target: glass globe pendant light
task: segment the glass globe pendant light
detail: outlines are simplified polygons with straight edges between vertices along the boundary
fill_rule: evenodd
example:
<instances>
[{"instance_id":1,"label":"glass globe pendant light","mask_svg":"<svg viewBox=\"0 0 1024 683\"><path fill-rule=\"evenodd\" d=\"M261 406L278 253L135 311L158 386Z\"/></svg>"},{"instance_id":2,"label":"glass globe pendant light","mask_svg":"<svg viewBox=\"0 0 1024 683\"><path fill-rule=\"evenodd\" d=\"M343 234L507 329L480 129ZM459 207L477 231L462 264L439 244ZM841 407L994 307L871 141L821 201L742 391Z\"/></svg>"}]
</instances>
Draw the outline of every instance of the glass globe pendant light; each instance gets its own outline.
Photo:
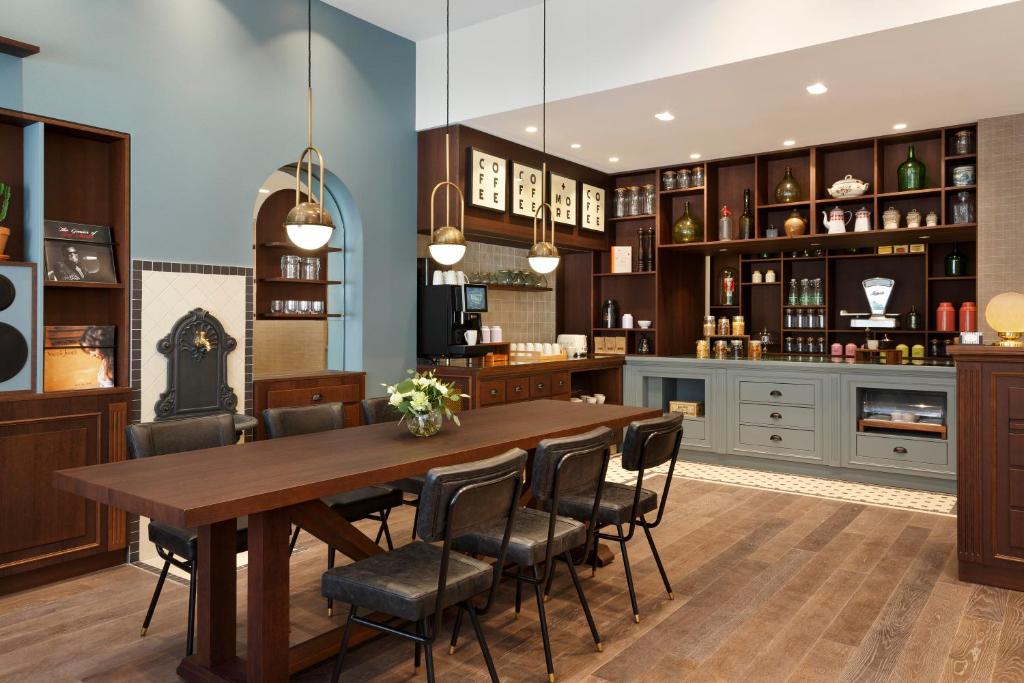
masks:
<instances>
[{"instance_id":1,"label":"glass globe pendant light","mask_svg":"<svg viewBox=\"0 0 1024 683\"><path fill-rule=\"evenodd\" d=\"M313 145L312 131L313 125L313 104L311 80L311 0L307 0L307 145L298 158L295 174L295 206L288 212L284 225L289 240L298 247L307 250L319 249L328 243L334 231L334 224L328 211L323 207L324 179L326 169L323 155L318 148ZM306 175L309 186L309 194L308 201L301 201L301 179L304 161L306 165ZM315 154L319 171L319 195L313 195L313 158Z\"/></svg>"},{"instance_id":2,"label":"glass globe pendant light","mask_svg":"<svg viewBox=\"0 0 1024 683\"><path fill-rule=\"evenodd\" d=\"M431 241L428 249L432 259L442 265L453 265L463 258L467 247L464 232L465 222L465 202L462 190L450 180L450 104L449 100L450 82L450 0L446 4L446 121L445 144L445 180L436 184L431 192L430 203L430 229ZM435 197L440 188L445 188L445 225L436 229L435 216ZM451 220L451 192L453 188L458 197L460 218L458 227L453 226Z\"/></svg>"},{"instance_id":3,"label":"glass globe pendant light","mask_svg":"<svg viewBox=\"0 0 1024 683\"><path fill-rule=\"evenodd\" d=\"M546 200L546 192L548 181L545 161L542 170L542 191L541 202L535 212L533 224L533 242L528 255L528 262L531 269L538 273L543 274L551 273L558 267L560 260L560 255L554 244L555 229L552 208ZM543 2L542 41L542 152L546 157L546 0ZM550 240L546 239L546 222L541 212L546 212L547 222L550 226ZM537 241L537 222L539 216L541 220L541 240Z\"/></svg>"}]
</instances>

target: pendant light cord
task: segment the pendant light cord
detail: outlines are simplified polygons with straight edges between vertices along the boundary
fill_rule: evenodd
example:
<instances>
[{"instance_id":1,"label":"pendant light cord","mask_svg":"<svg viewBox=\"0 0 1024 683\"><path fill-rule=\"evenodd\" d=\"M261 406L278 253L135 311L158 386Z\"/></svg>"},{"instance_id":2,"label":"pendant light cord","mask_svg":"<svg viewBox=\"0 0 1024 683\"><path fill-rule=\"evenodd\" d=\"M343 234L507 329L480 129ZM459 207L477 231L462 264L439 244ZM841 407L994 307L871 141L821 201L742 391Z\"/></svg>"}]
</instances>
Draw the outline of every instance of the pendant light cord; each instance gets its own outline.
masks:
<instances>
[{"instance_id":1,"label":"pendant light cord","mask_svg":"<svg viewBox=\"0 0 1024 683\"><path fill-rule=\"evenodd\" d=\"M446 51L445 55L446 63L446 69L445 73L446 81L445 85L446 103L446 130L450 133L450 0L446 0L446 28L445 32L446 38Z\"/></svg>"},{"instance_id":2,"label":"pendant light cord","mask_svg":"<svg viewBox=\"0 0 1024 683\"><path fill-rule=\"evenodd\" d=\"M546 0L544 0L542 7L542 153L546 154Z\"/></svg>"}]
</instances>

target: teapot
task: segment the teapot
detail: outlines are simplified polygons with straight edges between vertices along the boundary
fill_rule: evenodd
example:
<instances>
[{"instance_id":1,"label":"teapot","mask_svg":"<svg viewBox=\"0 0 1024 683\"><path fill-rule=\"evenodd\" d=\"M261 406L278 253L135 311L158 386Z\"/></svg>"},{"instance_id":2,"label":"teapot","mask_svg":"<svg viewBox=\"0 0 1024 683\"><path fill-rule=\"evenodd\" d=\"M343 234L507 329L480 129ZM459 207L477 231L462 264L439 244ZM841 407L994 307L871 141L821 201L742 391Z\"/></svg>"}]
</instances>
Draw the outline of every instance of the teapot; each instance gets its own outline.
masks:
<instances>
[{"instance_id":1,"label":"teapot","mask_svg":"<svg viewBox=\"0 0 1024 683\"><path fill-rule=\"evenodd\" d=\"M846 227L853 217L852 212L843 210L837 206L827 213L823 211L823 223L827 226L829 234L842 233L846 233Z\"/></svg>"},{"instance_id":2,"label":"teapot","mask_svg":"<svg viewBox=\"0 0 1024 683\"><path fill-rule=\"evenodd\" d=\"M863 195L867 190L870 183L856 179L848 173L844 178L836 181L832 186L827 189L828 194L834 198L854 197Z\"/></svg>"},{"instance_id":3,"label":"teapot","mask_svg":"<svg viewBox=\"0 0 1024 683\"><path fill-rule=\"evenodd\" d=\"M854 232L864 232L871 231L871 212L864 207L861 207L855 214L855 223Z\"/></svg>"}]
</instances>

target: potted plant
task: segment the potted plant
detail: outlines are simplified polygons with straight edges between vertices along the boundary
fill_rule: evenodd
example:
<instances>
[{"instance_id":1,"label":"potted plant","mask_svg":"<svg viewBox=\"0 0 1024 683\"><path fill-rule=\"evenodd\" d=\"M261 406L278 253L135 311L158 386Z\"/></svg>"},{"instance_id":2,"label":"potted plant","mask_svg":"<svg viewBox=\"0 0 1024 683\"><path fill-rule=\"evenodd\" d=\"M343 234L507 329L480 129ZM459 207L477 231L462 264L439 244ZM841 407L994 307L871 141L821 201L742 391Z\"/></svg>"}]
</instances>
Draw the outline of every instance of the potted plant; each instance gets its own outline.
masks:
<instances>
[{"instance_id":1,"label":"potted plant","mask_svg":"<svg viewBox=\"0 0 1024 683\"><path fill-rule=\"evenodd\" d=\"M6 219L9 208L9 204L11 195L11 186L4 183L0 183L0 259L4 258L6 244L11 233L10 229L2 225Z\"/></svg>"},{"instance_id":2,"label":"potted plant","mask_svg":"<svg viewBox=\"0 0 1024 683\"><path fill-rule=\"evenodd\" d=\"M421 373L408 370L409 377L394 385L384 385L389 396L389 403L402 414L401 422L405 422L410 432L416 436L432 436L440 430L445 416L457 425L461 425L458 417L451 408L459 403L462 398L469 398L464 394L459 394L454 384L446 383L436 378L433 371Z\"/></svg>"}]
</instances>

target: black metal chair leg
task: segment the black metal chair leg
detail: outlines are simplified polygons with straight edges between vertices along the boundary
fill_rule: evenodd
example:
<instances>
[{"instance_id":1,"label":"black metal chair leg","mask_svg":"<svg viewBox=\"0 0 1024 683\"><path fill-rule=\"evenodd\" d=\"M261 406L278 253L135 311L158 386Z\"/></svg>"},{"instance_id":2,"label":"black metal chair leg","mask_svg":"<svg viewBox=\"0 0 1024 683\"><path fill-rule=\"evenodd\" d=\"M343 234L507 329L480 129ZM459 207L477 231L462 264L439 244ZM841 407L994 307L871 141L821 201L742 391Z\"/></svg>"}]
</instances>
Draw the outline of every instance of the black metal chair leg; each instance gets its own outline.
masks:
<instances>
[{"instance_id":1,"label":"black metal chair leg","mask_svg":"<svg viewBox=\"0 0 1024 683\"><path fill-rule=\"evenodd\" d=\"M485 636L475 609L471 603L465 603L466 612L468 612L490 676L491 682L496 683L499 681L489 649L487 645Z\"/></svg>"},{"instance_id":2,"label":"black metal chair leg","mask_svg":"<svg viewBox=\"0 0 1024 683\"><path fill-rule=\"evenodd\" d=\"M335 549L328 545L327 552L327 566L328 570L332 569L335 564ZM329 617L333 616L333 598L327 598L327 613Z\"/></svg>"},{"instance_id":3,"label":"black metal chair leg","mask_svg":"<svg viewBox=\"0 0 1024 683\"><path fill-rule=\"evenodd\" d=\"M651 530L646 520L642 520L642 526L649 544L654 558L670 600L674 600L674 594L670 582L656 546Z\"/></svg>"},{"instance_id":4,"label":"black metal chair leg","mask_svg":"<svg viewBox=\"0 0 1024 683\"><path fill-rule=\"evenodd\" d=\"M428 632L427 620L421 622L421 632L426 641L423 645L426 667L427 679L428 683L435 683L435 678L433 657L432 650L433 641Z\"/></svg>"},{"instance_id":5,"label":"black metal chair leg","mask_svg":"<svg viewBox=\"0 0 1024 683\"><path fill-rule=\"evenodd\" d=\"M299 526L296 526L291 537L289 545L289 557L292 554L296 545L301 529Z\"/></svg>"},{"instance_id":6,"label":"black metal chair leg","mask_svg":"<svg viewBox=\"0 0 1024 683\"><path fill-rule=\"evenodd\" d=\"M582 586L574 566L570 555L566 553L565 558L572 581L577 593L579 601L586 617L597 651L602 653L603 649L603 645Z\"/></svg>"},{"instance_id":7,"label":"black metal chair leg","mask_svg":"<svg viewBox=\"0 0 1024 683\"><path fill-rule=\"evenodd\" d=\"M519 577L522 575L522 567L517 567L517 576L515 582L515 597L514 620L518 620L521 611L522 595L522 582Z\"/></svg>"},{"instance_id":8,"label":"black metal chair leg","mask_svg":"<svg viewBox=\"0 0 1024 683\"><path fill-rule=\"evenodd\" d=\"M165 563L161 571L152 596L140 633L140 637L145 636L150 625L152 617L168 572L172 562L168 559Z\"/></svg>"},{"instance_id":9,"label":"black metal chair leg","mask_svg":"<svg viewBox=\"0 0 1024 683\"><path fill-rule=\"evenodd\" d=\"M412 523L411 538L414 541L416 537L416 529L418 520L419 512L418 500L415 508L413 524Z\"/></svg>"},{"instance_id":10,"label":"black metal chair leg","mask_svg":"<svg viewBox=\"0 0 1024 683\"><path fill-rule=\"evenodd\" d=\"M633 611L634 622L639 624L639 612L631 570L624 534L621 525L617 525L620 546L626 579Z\"/></svg>"},{"instance_id":11,"label":"black metal chair leg","mask_svg":"<svg viewBox=\"0 0 1024 683\"><path fill-rule=\"evenodd\" d=\"M378 540L376 541L379 545L379 540L381 533L383 534L388 550L393 550L394 548L393 541L391 536L388 522L391 510L390 508L382 513L381 525L378 534Z\"/></svg>"},{"instance_id":12,"label":"black metal chair leg","mask_svg":"<svg viewBox=\"0 0 1024 683\"><path fill-rule=\"evenodd\" d=\"M339 652L332 671L331 683L338 683L343 661L347 651L352 623L356 613L356 609L353 605L350 610L342 636Z\"/></svg>"},{"instance_id":13,"label":"black metal chair leg","mask_svg":"<svg viewBox=\"0 0 1024 683\"><path fill-rule=\"evenodd\" d=\"M538 606L538 611L549 683L554 683L555 677L550 642L546 620L546 614L542 592L541 577L537 565L533 566L533 574L535 581L533 586Z\"/></svg>"},{"instance_id":14,"label":"black metal chair leg","mask_svg":"<svg viewBox=\"0 0 1024 683\"><path fill-rule=\"evenodd\" d=\"M194 560L190 563L190 574L188 606L187 644L186 651L188 656L192 656L194 649L195 616L197 581L197 576L198 562Z\"/></svg>"},{"instance_id":15,"label":"black metal chair leg","mask_svg":"<svg viewBox=\"0 0 1024 683\"><path fill-rule=\"evenodd\" d=\"M457 611L455 622L453 626L449 650L449 655L455 654L457 643L461 628L463 615L463 611L460 607Z\"/></svg>"},{"instance_id":16,"label":"black metal chair leg","mask_svg":"<svg viewBox=\"0 0 1024 683\"><path fill-rule=\"evenodd\" d=\"M421 664L421 650L422 646L421 642L417 640L414 645L414 672L418 672L420 668Z\"/></svg>"},{"instance_id":17,"label":"black metal chair leg","mask_svg":"<svg viewBox=\"0 0 1024 683\"><path fill-rule=\"evenodd\" d=\"M553 559L552 564L550 569L548 578L544 588L544 597L545 601L549 599L553 582L555 575L557 567L557 562L556 564Z\"/></svg>"}]
</instances>

